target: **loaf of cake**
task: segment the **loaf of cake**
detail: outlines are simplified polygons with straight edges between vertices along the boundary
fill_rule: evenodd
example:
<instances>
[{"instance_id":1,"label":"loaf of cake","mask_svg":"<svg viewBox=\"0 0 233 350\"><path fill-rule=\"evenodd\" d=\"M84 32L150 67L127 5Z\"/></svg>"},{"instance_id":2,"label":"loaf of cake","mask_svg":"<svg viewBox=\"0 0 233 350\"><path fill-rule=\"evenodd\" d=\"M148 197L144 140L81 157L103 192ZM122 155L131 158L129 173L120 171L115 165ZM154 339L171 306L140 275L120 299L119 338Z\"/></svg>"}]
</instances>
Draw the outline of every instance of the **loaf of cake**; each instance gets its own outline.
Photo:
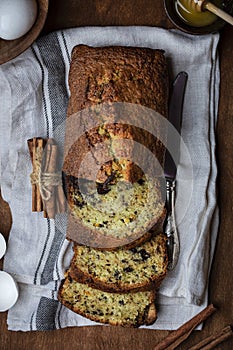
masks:
<instances>
[{"instance_id":1,"label":"loaf of cake","mask_svg":"<svg viewBox=\"0 0 233 350\"><path fill-rule=\"evenodd\" d=\"M70 96L67 114L66 136L63 169L64 179L70 211L67 234L68 238L80 244L103 249L116 249L120 246L127 248L136 246L149 238L147 233L150 229L161 230L161 225L165 216L162 176L165 148L162 141L163 137L159 118L153 117L154 112L167 118L168 98L168 74L166 61L163 51L144 48L122 47L105 47L97 48L80 45L73 48L69 78ZM156 130L156 135L151 131Z\"/></svg>"},{"instance_id":2,"label":"loaf of cake","mask_svg":"<svg viewBox=\"0 0 233 350\"><path fill-rule=\"evenodd\" d=\"M85 284L75 281L68 275L62 283L60 287L58 298L61 303L73 311L91 320L98 322L129 327L137 327L143 324L150 325L156 320L155 295L155 291L147 291L127 293L110 293L95 289Z\"/></svg>"},{"instance_id":3,"label":"loaf of cake","mask_svg":"<svg viewBox=\"0 0 233 350\"><path fill-rule=\"evenodd\" d=\"M167 117L168 101L168 69L163 51L144 48L122 47L89 47L82 44L73 48L69 78L70 96L67 113L63 171L63 177L69 208L67 238L74 242L74 253L71 265L59 289L58 298L62 304L78 314L98 322L131 327L151 324L156 320L155 293L166 274L167 266L166 237L161 233L165 214L165 184L163 176L163 169L165 149L165 132L162 120Z\"/></svg>"},{"instance_id":4,"label":"loaf of cake","mask_svg":"<svg viewBox=\"0 0 233 350\"><path fill-rule=\"evenodd\" d=\"M167 261L166 238L161 232L150 239L150 240L132 249L127 250L122 248L112 251L102 251L86 246L74 245L74 253L69 274L74 280L81 281L95 288L110 292L122 292L144 290L148 290L154 288L158 288L165 276L167 271Z\"/></svg>"}]
</instances>

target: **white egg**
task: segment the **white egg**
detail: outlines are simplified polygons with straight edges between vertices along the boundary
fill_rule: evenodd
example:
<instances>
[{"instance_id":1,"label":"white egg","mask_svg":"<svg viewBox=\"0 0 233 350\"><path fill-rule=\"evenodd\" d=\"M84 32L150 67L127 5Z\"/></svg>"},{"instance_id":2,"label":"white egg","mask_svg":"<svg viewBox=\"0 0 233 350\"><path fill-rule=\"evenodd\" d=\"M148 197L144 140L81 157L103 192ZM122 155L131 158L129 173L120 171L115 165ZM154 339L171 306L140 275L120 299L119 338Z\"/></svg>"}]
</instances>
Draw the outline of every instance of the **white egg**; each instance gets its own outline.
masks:
<instances>
[{"instance_id":1,"label":"white egg","mask_svg":"<svg viewBox=\"0 0 233 350\"><path fill-rule=\"evenodd\" d=\"M31 28L36 20L37 14L37 5L36 0L0 0L0 38L7 40L13 40L18 38L22 36L28 32Z\"/></svg>"},{"instance_id":2,"label":"white egg","mask_svg":"<svg viewBox=\"0 0 233 350\"><path fill-rule=\"evenodd\" d=\"M0 292L0 312L3 312L9 310L16 302L18 298L18 287L15 281L11 275L3 271L0 271L0 287L1 285Z\"/></svg>"},{"instance_id":3,"label":"white egg","mask_svg":"<svg viewBox=\"0 0 233 350\"><path fill-rule=\"evenodd\" d=\"M2 234L0 232L0 259L3 257L6 251L6 242Z\"/></svg>"}]
</instances>

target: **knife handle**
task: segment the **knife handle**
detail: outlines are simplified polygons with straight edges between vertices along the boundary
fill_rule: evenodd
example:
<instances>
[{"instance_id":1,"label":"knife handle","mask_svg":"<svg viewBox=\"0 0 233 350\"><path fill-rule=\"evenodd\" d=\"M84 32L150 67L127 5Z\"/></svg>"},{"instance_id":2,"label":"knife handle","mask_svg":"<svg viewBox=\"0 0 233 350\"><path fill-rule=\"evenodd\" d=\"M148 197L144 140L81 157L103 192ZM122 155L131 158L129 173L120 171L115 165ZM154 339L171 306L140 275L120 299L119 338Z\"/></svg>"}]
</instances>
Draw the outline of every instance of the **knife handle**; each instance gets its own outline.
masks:
<instances>
[{"instance_id":1,"label":"knife handle","mask_svg":"<svg viewBox=\"0 0 233 350\"><path fill-rule=\"evenodd\" d=\"M165 226L165 233L167 237L167 242L168 264L168 269L171 270L176 266L179 256L179 249L180 251L179 243L179 239L176 224L174 212L175 194L176 182L168 179L166 181L166 198L167 216Z\"/></svg>"}]
</instances>

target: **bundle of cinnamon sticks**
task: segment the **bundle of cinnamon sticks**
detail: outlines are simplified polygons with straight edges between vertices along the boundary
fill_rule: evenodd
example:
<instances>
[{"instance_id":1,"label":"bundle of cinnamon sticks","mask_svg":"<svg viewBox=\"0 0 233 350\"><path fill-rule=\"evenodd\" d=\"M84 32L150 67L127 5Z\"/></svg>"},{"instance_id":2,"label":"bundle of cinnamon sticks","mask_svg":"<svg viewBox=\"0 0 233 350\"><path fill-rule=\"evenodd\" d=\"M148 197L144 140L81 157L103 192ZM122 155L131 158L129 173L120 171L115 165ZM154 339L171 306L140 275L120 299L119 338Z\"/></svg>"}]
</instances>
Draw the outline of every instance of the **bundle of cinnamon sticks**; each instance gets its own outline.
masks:
<instances>
[{"instance_id":1,"label":"bundle of cinnamon sticks","mask_svg":"<svg viewBox=\"0 0 233 350\"><path fill-rule=\"evenodd\" d=\"M66 211L66 199L63 190L61 175L58 171L58 148L54 140L50 138L49 139L37 138L32 138L27 141L31 159L33 171L31 175L32 193L32 212L39 212L44 211L44 218L54 219L56 213L62 213Z\"/></svg>"}]
</instances>

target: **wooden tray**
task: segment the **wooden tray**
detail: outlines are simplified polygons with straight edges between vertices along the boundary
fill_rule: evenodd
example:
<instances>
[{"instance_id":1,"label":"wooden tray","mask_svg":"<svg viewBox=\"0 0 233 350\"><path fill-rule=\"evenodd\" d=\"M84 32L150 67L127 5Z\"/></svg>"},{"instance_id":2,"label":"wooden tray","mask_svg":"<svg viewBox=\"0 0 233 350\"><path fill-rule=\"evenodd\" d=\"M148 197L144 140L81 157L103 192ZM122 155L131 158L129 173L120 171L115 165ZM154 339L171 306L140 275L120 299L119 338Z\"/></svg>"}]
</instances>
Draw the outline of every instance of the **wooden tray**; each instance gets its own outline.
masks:
<instances>
[{"instance_id":1,"label":"wooden tray","mask_svg":"<svg viewBox=\"0 0 233 350\"><path fill-rule=\"evenodd\" d=\"M0 64L2 64L12 59L20 54L28 48L35 40L39 35L44 25L47 16L49 0L37 0L38 6L38 15L36 21L30 31L20 38L19 38L15 40L11 40L7 41L7 40L0 39Z\"/></svg>"}]
</instances>

